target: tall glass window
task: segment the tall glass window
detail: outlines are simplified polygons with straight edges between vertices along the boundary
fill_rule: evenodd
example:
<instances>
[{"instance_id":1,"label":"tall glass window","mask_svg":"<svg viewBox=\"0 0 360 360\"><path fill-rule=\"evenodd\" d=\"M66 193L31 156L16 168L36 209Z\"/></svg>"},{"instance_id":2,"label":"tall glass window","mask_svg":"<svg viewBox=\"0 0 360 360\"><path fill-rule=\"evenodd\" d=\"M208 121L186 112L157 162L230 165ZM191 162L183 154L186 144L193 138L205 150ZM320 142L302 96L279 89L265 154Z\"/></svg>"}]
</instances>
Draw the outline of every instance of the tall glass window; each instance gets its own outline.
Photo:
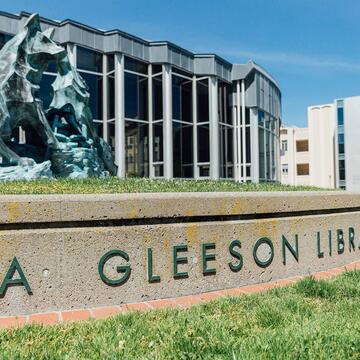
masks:
<instances>
[{"instance_id":1,"label":"tall glass window","mask_svg":"<svg viewBox=\"0 0 360 360\"><path fill-rule=\"evenodd\" d=\"M277 176L276 174L278 161L277 158L278 151L277 146L279 134L278 123L278 119L274 117L268 113L262 110L258 110L258 125L259 147L259 179L262 181L275 181ZM283 143L284 150L287 147L287 143ZM247 137L251 136L247 133ZM248 162L251 159L247 159Z\"/></svg>"},{"instance_id":2,"label":"tall glass window","mask_svg":"<svg viewBox=\"0 0 360 360\"><path fill-rule=\"evenodd\" d=\"M173 134L173 171L174 177L189 178L193 177L193 128L192 105L192 79L191 75L187 76L187 74L174 68L172 72L172 102Z\"/></svg>"},{"instance_id":3,"label":"tall glass window","mask_svg":"<svg viewBox=\"0 0 360 360\"><path fill-rule=\"evenodd\" d=\"M9 41L13 36L13 35L2 33L0 33L0 50L5 44L5 43Z\"/></svg>"},{"instance_id":4,"label":"tall glass window","mask_svg":"<svg viewBox=\"0 0 360 360\"><path fill-rule=\"evenodd\" d=\"M102 54L98 52L85 48L78 46L77 47L77 68L83 70L84 70L96 73L102 73L103 69Z\"/></svg>"},{"instance_id":5,"label":"tall glass window","mask_svg":"<svg viewBox=\"0 0 360 360\"><path fill-rule=\"evenodd\" d=\"M219 146L220 152L220 178L233 178L233 131L232 116L230 100L231 96L231 86L223 82L219 82L218 89L218 110L219 128L220 134L219 138L220 142Z\"/></svg>"},{"instance_id":6,"label":"tall glass window","mask_svg":"<svg viewBox=\"0 0 360 360\"><path fill-rule=\"evenodd\" d=\"M148 64L144 63L132 58L125 57L124 69L125 107L125 140L126 176L131 177L149 177L149 140L148 107Z\"/></svg>"},{"instance_id":7,"label":"tall glass window","mask_svg":"<svg viewBox=\"0 0 360 360\"><path fill-rule=\"evenodd\" d=\"M103 123L108 119L103 119L103 58L103 54L83 47L77 46L76 51L77 56L76 63L77 69L89 88L90 96L89 105L99 137L103 137Z\"/></svg>"},{"instance_id":8,"label":"tall glass window","mask_svg":"<svg viewBox=\"0 0 360 360\"><path fill-rule=\"evenodd\" d=\"M210 144L209 105L209 78L201 78L197 79L196 83L197 95L196 93L197 101L197 156L199 176L202 177L210 177Z\"/></svg>"},{"instance_id":9,"label":"tall glass window","mask_svg":"<svg viewBox=\"0 0 360 360\"><path fill-rule=\"evenodd\" d=\"M126 175L128 177L149 177L148 141L148 124L138 122L130 121L125 121L125 142Z\"/></svg>"}]
</instances>

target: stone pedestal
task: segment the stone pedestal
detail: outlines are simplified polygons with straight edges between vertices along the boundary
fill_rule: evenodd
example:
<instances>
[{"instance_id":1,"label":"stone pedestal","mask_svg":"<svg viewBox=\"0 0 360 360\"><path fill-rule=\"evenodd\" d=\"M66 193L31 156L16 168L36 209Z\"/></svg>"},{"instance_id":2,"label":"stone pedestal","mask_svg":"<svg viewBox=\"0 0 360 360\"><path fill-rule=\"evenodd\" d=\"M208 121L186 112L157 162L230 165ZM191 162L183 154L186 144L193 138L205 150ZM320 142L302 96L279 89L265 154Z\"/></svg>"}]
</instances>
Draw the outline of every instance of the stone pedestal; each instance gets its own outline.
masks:
<instances>
[{"instance_id":1,"label":"stone pedestal","mask_svg":"<svg viewBox=\"0 0 360 360\"><path fill-rule=\"evenodd\" d=\"M39 164L27 165L10 166L6 167L0 167L0 181L28 180L42 179L46 179L53 178L53 174L51 168L51 161L46 161Z\"/></svg>"},{"instance_id":2,"label":"stone pedestal","mask_svg":"<svg viewBox=\"0 0 360 360\"><path fill-rule=\"evenodd\" d=\"M93 148L93 149L79 147L77 148L73 148L69 150L64 150L54 151L51 157L52 167L55 176L70 178L106 177L108 173L101 164L102 164L98 157L97 150Z\"/></svg>"}]
</instances>

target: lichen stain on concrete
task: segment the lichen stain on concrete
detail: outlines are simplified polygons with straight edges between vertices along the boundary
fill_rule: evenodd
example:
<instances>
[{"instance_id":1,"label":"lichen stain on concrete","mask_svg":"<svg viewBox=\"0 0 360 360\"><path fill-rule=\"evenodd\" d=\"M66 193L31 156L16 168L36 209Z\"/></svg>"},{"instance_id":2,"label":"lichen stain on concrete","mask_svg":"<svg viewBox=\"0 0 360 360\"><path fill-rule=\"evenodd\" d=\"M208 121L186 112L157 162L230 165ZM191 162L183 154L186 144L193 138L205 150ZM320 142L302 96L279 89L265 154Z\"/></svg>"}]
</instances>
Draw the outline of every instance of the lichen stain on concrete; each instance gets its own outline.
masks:
<instances>
[{"instance_id":1,"label":"lichen stain on concrete","mask_svg":"<svg viewBox=\"0 0 360 360\"><path fill-rule=\"evenodd\" d=\"M256 231L259 235L258 236L264 237L268 237L272 240L274 244L277 244L279 240L278 238L279 226L279 220L277 219L258 219L255 227Z\"/></svg>"},{"instance_id":2,"label":"lichen stain on concrete","mask_svg":"<svg viewBox=\"0 0 360 360\"><path fill-rule=\"evenodd\" d=\"M127 214L128 218L133 219L135 219L139 217L139 214L137 210L135 209L131 211Z\"/></svg>"},{"instance_id":3,"label":"lichen stain on concrete","mask_svg":"<svg viewBox=\"0 0 360 360\"><path fill-rule=\"evenodd\" d=\"M186 228L187 242L189 247L193 247L193 246L199 239L198 240L198 235L199 225L195 224L188 224Z\"/></svg>"},{"instance_id":4,"label":"lichen stain on concrete","mask_svg":"<svg viewBox=\"0 0 360 360\"><path fill-rule=\"evenodd\" d=\"M236 200L234 204L230 210L230 214L232 215L236 215L240 214L243 208L243 203L242 205L243 200Z\"/></svg>"},{"instance_id":5,"label":"lichen stain on concrete","mask_svg":"<svg viewBox=\"0 0 360 360\"><path fill-rule=\"evenodd\" d=\"M7 218L10 223L17 222L19 218L20 218L22 214L20 204L16 202L10 202L6 204L7 214Z\"/></svg>"},{"instance_id":6,"label":"lichen stain on concrete","mask_svg":"<svg viewBox=\"0 0 360 360\"><path fill-rule=\"evenodd\" d=\"M145 233L143 236L143 240L144 244L148 245L149 244L152 242L152 239L149 235Z\"/></svg>"},{"instance_id":7,"label":"lichen stain on concrete","mask_svg":"<svg viewBox=\"0 0 360 360\"><path fill-rule=\"evenodd\" d=\"M194 213L192 209L190 209L185 212L186 216L190 216L188 217L193 216L193 212Z\"/></svg>"}]
</instances>

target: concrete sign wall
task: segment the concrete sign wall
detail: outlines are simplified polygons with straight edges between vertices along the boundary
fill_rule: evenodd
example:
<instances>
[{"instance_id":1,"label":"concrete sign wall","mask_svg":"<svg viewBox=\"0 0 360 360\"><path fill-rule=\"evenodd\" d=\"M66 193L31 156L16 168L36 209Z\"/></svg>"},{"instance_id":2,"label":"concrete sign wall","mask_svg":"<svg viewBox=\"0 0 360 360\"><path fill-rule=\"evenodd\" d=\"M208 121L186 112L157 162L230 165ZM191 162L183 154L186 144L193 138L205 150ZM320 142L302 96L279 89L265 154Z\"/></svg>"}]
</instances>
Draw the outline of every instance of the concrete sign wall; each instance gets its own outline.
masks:
<instances>
[{"instance_id":1,"label":"concrete sign wall","mask_svg":"<svg viewBox=\"0 0 360 360\"><path fill-rule=\"evenodd\" d=\"M240 286L311 273L349 263L360 258L360 195L341 192L311 193L250 193L246 194L226 193L91 195L33 196L8 196L0 198L0 315L15 315L130 303L172 297Z\"/></svg>"}]
</instances>

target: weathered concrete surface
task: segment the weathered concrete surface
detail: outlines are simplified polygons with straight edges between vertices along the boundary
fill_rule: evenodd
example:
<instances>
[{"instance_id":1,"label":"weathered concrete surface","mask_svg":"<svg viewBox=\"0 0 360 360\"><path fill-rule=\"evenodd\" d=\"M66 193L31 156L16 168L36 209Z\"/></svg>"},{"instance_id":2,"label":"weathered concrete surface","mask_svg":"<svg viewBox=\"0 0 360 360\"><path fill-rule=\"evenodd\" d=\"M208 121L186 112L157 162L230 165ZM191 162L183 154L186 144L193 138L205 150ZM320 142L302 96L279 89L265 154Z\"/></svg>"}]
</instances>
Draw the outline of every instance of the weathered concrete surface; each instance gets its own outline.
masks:
<instances>
[{"instance_id":1,"label":"weathered concrete surface","mask_svg":"<svg viewBox=\"0 0 360 360\"><path fill-rule=\"evenodd\" d=\"M277 192L233 193L229 192L219 193L161 193L131 194L94 194L66 195L6 195L0 196L0 223L25 223L71 221L82 221L130 219L162 218L206 216L237 215L251 215L275 213L307 211L319 211L333 209L360 209L360 193L338 192Z\"/></svg>"},{"instance_id":2,"label":"weathered concrete surface","mask_svg":"<svg viewBox=\"0 0 360 360\"><path fill-rule=\"evenodd\" d=\"M332 193L200 194L160 194L40 196L2 197L0 201L2 224L8 225L0 231L0 282L2 282L13 258L17 258L34 294L29 295L23 286L10 286L0 301L0 315L16 315L55 310L64 310L138 302L146 300L172 297L240 286L311 273L350 263L360 259L360 194ZM122 250L128 254L129 262L117 256L106 262L104 273L111 280L119 279L122 275L115 270L119 265L131 265L131 275L123 285L109 286L101 280L98 267L101 257L110 250ZM274 259L268 267L262 267L256 264L253 253L255 243L262 237L268 237L274 245ZM178 257L187 257L187 263L178 265L178 272L188 272L188 278L174 279L174 246L187 245L189 250L178 253ZM207 261L207 268L216 268L216 274L204 275L202 246L208 243L215 243L215 249L207 250L207 254L215 254L215 260ZM229 253L229 245L234 240L241 241L241 248L234 248L243 258L243 268L237 272L230 270L229 263L237 265L239 260ZM149 283L148 278L148 249L152 249L153 261L153 275L160 275L160 281ZM284 265L283 236L293 248L297 234L299 248L297 261L288 248L285 249L286 261ZM114 226L96 221L107 219L133 219L143 219L135 224L130 222ZM261 245L258 252L260 260L269 259L269 246ZM161 224L161 218L184 217L181 222ZM235 220L225 215L253 215L254 219ZM223 219L207 217L193 223L192 216L224 215ZM271 218L256 218L257 214L267 214L279 212L279 217ZM340 237L340 253L337 244L337 230L342 230ZM149 218L159 218L156 225L148 222ZM349 240L349 228L352 235L355 250ZM331 256L329 246L329 230L331 234ZM338 209L339 213L330 214L331 209ZM320 232L320 249L316 241ZM87 220L86 227L81 225L81 220ZM280 217L282 211L286 211L286 217ZM12 223L17 228L8 230Z\"/></svg>"}]
</instances>

